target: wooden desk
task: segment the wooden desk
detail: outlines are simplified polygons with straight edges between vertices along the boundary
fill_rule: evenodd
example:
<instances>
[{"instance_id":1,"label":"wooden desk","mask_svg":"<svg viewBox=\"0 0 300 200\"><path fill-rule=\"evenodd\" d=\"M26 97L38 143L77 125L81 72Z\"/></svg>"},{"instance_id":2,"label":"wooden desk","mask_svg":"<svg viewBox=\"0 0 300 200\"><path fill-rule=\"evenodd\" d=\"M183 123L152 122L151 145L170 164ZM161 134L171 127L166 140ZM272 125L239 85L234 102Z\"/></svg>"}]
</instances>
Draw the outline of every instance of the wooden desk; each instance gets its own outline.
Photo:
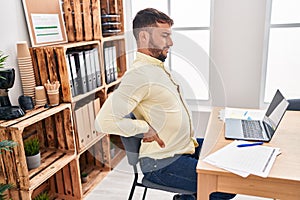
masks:
<instances>
[{"instance_id":1,"label":"wooden desk","mask_svg":"<svg viewBox=\"0 0 300 200\"><path fill-rule=\"evenodd\" d=\"M201 155L197 166L198 182L197 200L209 200L209 194L216 191L250 195L263 197L274 198L282 200L300 200L300 112L292 111L287 111L270 143L263 144L281 148L282 154L277 157L268 177L264 178L253 175L244 178L208 164L202 161L202 158L233 141L224 139L224 122L218 119L218 115L221 108L214 108L212 111L209 122L204 143L201 151Z\"/></svg>"}]
</instances>

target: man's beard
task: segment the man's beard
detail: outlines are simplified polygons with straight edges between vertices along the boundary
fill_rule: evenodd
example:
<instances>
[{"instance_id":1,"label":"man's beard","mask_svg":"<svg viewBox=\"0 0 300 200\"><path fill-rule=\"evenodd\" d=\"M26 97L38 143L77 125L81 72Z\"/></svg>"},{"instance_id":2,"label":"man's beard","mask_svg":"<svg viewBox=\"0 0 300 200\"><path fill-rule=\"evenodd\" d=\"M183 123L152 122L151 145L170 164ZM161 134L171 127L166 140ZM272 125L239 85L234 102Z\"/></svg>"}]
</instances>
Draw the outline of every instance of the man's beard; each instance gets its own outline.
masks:
<instances>
[{"instance_id":1,"label":"man's beard","mask_svg":"<svg viewBox=\"0 0 300 200\"><path fill-rule=\"evenodd\" d=\"M158 49L149 48L150 53L151 51L152 57L153 57L163 62L165 62L165 61L167 57L162 54L162 50Z\"/></svg>"},{"instance_id":2,"label":"man's beard","mask_svg":"<svg viewBox=\"0 0 300 200\"><path fill-rule=\"evenodd\" d=\"M161 50L158 46L157 47L154 43L152 39L151 39L149 43L149 47L148 49L151 53L152 55L151 56L163 62L165 62L165 61L167 57L168 56L164 56L163 54L163 50Z\"/></svg>"}]
</instances>

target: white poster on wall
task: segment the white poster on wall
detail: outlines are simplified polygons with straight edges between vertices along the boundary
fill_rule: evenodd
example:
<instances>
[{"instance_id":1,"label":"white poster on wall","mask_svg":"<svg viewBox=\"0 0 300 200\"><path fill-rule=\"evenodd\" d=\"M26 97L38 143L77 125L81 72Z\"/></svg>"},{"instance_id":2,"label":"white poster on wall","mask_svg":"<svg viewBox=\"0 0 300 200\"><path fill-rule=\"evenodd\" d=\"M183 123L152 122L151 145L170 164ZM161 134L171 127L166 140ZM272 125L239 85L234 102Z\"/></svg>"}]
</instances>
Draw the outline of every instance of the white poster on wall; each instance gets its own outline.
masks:
<instances>
[{"instance_id":1,"label":"white poster on wall","mask_svg":"<svg viewBox=\"0 0 300 200\"><path fill-rule=\"evenodd\" d=\"M63 41L62 30L60 26L59 15L57 14L31 14L32 21L33 25L34 34L36 39L37 44L41 43L45 43Z\"/></svg>"}]
</instances>

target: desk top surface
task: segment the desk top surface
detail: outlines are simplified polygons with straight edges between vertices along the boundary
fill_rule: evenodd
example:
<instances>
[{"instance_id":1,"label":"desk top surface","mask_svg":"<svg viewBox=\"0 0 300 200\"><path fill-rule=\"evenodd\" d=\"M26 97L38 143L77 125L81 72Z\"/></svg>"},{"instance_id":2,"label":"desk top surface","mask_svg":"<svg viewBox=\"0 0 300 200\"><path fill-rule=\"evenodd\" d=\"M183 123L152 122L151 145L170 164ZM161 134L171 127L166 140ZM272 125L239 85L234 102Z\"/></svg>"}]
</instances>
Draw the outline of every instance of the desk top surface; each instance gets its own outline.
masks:
<instances>
[{"instance_id":1,"label":"desk top surface","mask_svg":"<svg viewBox=\"0 0 300 200\"><path fill-rule=\"evenodd\" d=\"M300 181L300 112L294 111L287 111L284 116L272 139L269 143L265 143L266 146L279 147L282 153L277 157L268 177L270 178ZM224 122L218 118L219 112L222 108L214 108L211 113L208 125L204 143L202 147L200 158L197 167L197 172L206 173L221 174L225 173L230 175L231 173L221 169L213 166L202 161L202 159L211 153L223 147L234 140L226 140L224 137ZM258 176L249 175L249 178Z\"/></svg>"}]
</instances>

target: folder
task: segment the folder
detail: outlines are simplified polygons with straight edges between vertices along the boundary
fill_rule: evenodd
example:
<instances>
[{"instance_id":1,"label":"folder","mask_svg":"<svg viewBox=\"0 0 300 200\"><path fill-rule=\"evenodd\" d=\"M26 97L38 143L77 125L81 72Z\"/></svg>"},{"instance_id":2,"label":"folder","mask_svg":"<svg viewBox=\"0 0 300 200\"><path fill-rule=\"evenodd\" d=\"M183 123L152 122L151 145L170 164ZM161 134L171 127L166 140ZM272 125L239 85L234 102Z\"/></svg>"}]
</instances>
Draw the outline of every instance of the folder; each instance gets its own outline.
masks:
<instances>
[{"instance_id":1,"label":"folder","mask_svg":"<svg viewBox=\"0 0 300 200\"><path fill-rule=\"evenodd\" d=\"M77 76L80 77L81 83L82 93L86 93L88 91L87 80L86 73L86 69L85 65L83 52L78 52L74 53L75 57L75 61L76 65Z\"/></svg>"},{"instance_id":2,"label":"folder","mask_svg":"<svg viewBox=\"0 0 300 200\"><path fill-rule=\"evenodd\" d=\"M92 101L88 103L88 108L89 120L90 124L89 125L91 129L91 137L92 141L97 136L95 126L95 118L94 105L94 101Z\"/></svg>"},{"instance_id":3,"label":"folder","mask_svg":"<svg viewBox=\"0 0 300 200\"><path fill-rule=\"evenodd\" d=\"M93 87L92 77L93 79L92 73L92 69L90 55L90 51L85 51L83 52L84 58L84 59L86 70L87 83L87 87L88 91L90 91L96 88Z\"/></svg>"},{"instance_id":4,"label":"folder","mask_svg":"<svg viewBox=\"0 0 300 200\"><path fill-rule=\"evenodd\" d=\"M118 77L117 64L117 57L116 50L116 46L113 46L112 49L112 65L113 71L112 69L113 76L113 80L116 81Z\"/></svg>"},{"instance_id":5,"label":"folder","mask_svg":"<svg viewBox=\"0 0 300 200\"><path fill-rule=\"evenodd\" d=\"M109 47L109 58L110 56L109 61L109 70L110 80L111 82L115 81L114 74L113 64L114 60L113 55L113 46Z\"/></svg>"},{"instance_id":6,"label":"folder","mask_svg":"<svg viewBox=\"0 0 300 200\"><path fill-rule=\"evenodd\" d=\"M94 66L96 73L96 83L97 87L100 87L102 85L102 81L101 70L99 56L99 52L97 48L94 48L93 51L94 62Z\"/></svg>"},{"instance_id":7,"label":"folder","mask_svg":"<svg viewBox=\"0 0 300 200\"><path fill-rule=\"evenodd\" d=\"M65 59L66 59L67 67L67 71L69 80L71 93L72 97L76 96L75 95L74 84L72 74L70 60L70 55L66 54Z\"/></svg>"},{"instance_id":8,"label":"folder","mask_svg":"<svg viewBox=\"0 0 300 200\"><path fill-rule=\"evenodd\" d=\"M75 58L74 54L69 54L70 64L72 75L74 90L74 96L81 94L82 94L82 90L80 82L81 82L80 78L77 74L77 70L76 65Z\"/></svg>"},{"instance_id":9,"label":"folder","mask_svg":"<svg viewBox=\"0 0 300 200\"><path fill-rule=\"evenodd\" d=\"M105 69L105 79L107 84L111 83L111 74L110 67L111 69L110 62L110 47L106 47L105 49L104 47L104 53Z\"/></svg>"},{"instance_id":10,"label":"folder","mask_svg":"<svg viewBox=\"0 0 300 200\"><path fill-rule=\"evenodd\" d=\"M88 104L87 104L82 107L83 108L82 111L82 115L83 119L81 123L85 124L84 125L84 132L86 144L89 144L91 142L92 138L92 129L90 121L89 112L89 108Z\"/></svg>"},{"instance_id":11,"label":"folder","mask_svg":"<svg viewBox=\"0 0 300 200\"><path fill-rule=\"evenodd\" d=\"M93 89L97 88L97 73L96 68L98 67L99 69L99 66L96 66L95 63L94 52L93 50L89 50L90 60L90 65L92 73L92 87Z\"/></svg>"},{"instance_id":12,"label":"folder","mask_svg":"<svg viewBox=\"0 0 300 200\"><path fill-rule=\"evenodd\" d=\"M96 116L100 110L101 105L100 104L100 98L96 98L93 102L94 110L95 117L97 117ZM96 134L97 136L101 134L100 133L96 131ZM95 119L94 120L94 125L95 123Z\"/></svg>"},{"instance_id":13,"label":"folder","mask_svg":"<svg viewBox=\"0 0 300 200\"><path fill-rule=\"evenodd\" d=\"M86 143L85 137L85 133L84 131L85 129L83 121L83 107L81 107L76 110L75 111L76 128L77 132L78 140L79 147L80 149L84 147L87 142Z\"/></svg>"}]
</instances>

